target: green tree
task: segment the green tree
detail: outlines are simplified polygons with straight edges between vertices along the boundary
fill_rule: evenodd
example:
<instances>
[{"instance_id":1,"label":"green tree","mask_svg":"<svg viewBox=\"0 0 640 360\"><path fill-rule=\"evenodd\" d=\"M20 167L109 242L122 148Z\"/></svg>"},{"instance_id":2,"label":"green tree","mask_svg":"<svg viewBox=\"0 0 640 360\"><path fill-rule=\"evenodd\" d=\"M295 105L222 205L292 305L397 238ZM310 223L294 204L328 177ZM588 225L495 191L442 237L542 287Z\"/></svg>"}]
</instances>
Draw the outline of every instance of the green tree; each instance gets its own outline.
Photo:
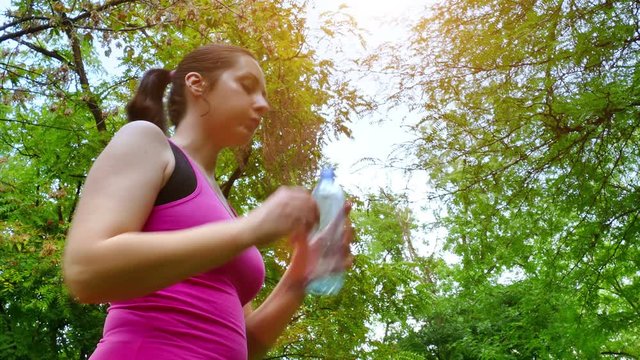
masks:
<instances>
[{"instance_id":1,"label":"green tree","mask_svg":"<svg viewBox=\"0 0 640 360\"><path fill-rule=\"evenodd\" d=\"M290 331L281 339L279 346L272 351L268 359L303 359L307 358L326 359L423 359L422 354L397 345L397 340L405 335L421 321L434 291L434 281L432 269L442 264L436 259L420 257L417 253L419 226L408 206L407 198L382 190L378 193L367 195L360 199L354 199L352 218L356 233L356 240L352 249L356 255L353 268L348 272L343 290L335 297L308 296L304 306L292 324Z\"/></svg>"},{"instance_id":2,"label":"green tree","mask_svg":"<svg viewBox=\"0 0 640 360\"><path fill-rule=\"evenodd\" d=\"M451 289L434 303L434 316L419 334L424 350L435 358L595 358L609 356L640 357L640 276L639 217L638 194L640 103L640 7L637 1L522 1L468 0L443 2L433 7L413 28L413 36L407 46L396 46L385 58L398 75L398 95L391 100L409 102L423 118L414 128L419 137L410 151L419 159L413 168L428 171L434 191L432 195L447 206L439 221L448 231L447 248L461 257L461 265L439 275L447 276ZM508 274L519 274L517 278L501 285ZM405 54L402 60L393 54Z\"/></svg>"},{"instance_id":3,"label":"green tree","mask_svg":"<svg viewBox=\"0 0 640 360\"><path fill-rule=\"evenodd\" d=\"M0 206L0 351L6 359L87 358L100 337L104 306L80 306L70 299L61 282L60 257L66 232L89 166L111 136L124 122L123 108L143 72L153 67L174 67L184 53L202 44L213 42L227 42L246 47L254 52L264 68L272 110L265 119L253 143L243 149L235 149L222 155L218 172L223 189L240 213L256 205L280 184L310 184L321 157L322 143L332 133L347 133L350 113L366 110L369 105L347 82L334 75L334 63L315 54L305 27L305 1L175 1L153 0L59 1L15 1L4 11L0 33ZM269 275L280 275L285 255L281 247L264 251L274 256L268 263ZM327 18L324 25L331 31L351 31L350 21L337 22ZM270 279L266 292L276 279Z\"/></svg>"}]
</instances>

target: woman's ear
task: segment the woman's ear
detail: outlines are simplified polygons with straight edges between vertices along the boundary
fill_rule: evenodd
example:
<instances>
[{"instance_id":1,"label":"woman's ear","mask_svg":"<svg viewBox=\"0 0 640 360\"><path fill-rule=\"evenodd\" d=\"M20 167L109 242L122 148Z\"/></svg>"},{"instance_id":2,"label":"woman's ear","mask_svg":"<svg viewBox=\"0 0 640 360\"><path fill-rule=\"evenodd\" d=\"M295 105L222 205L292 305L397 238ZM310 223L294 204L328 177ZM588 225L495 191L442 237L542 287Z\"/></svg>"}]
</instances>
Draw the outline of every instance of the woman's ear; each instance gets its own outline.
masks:
<instances>
[{"instance_id":1,"label":"woman's ear","mask_svg":"<svg viewBox=\"0 0 640 360\"><path fill-rule=\"evenodd\" d=\"M194 97L198 97L204 95L207 85L204 77L200 74L196 72L189 72L185 77L186 90L191 93Z\"/></svg>"}]
</instances>

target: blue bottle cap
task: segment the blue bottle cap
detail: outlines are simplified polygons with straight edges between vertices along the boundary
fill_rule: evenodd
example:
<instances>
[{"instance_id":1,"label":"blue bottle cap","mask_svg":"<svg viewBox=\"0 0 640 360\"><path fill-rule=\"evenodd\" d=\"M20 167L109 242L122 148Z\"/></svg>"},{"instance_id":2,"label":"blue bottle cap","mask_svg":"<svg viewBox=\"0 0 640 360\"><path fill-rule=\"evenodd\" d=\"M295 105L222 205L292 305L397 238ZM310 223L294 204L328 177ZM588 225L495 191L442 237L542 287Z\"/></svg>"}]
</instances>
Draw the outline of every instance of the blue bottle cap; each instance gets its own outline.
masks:
<instances>
[{"instance_id":1,"label":"blue bottle cap","mask_svg":"<svg viewBox=\"0 0 640 360\"><path fill-rule=\"evenodd\" d=\"M335 179L335 174L333 168L329 167L325 167L321 172L320 177L323 179Z\"/></svg>"}]
</instances>

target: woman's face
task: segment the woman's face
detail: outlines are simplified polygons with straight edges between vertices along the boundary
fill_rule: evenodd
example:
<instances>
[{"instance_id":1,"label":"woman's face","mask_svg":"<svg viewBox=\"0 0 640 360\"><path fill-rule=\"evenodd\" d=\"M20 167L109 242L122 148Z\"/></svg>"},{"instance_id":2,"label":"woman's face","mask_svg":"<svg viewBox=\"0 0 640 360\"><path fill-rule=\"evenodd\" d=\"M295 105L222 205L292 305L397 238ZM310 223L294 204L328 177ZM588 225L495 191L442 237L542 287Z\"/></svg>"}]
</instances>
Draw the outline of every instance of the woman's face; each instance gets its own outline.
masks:
<instances>
[{"instance_id":1,"label":"woman's face","mask_svg":"<svg viewBox=\"0 0 640 360\"><path fill-rule=\"evenodd\" d=\"M255 59L245 55L240 55L235 66L223 72L211 90L204 95L209 105L209 113L204 117L206 130L214 139L217 145L224 147L243 145L248 143L259 125L262 117L270 108L266 99L265 82L263 73Z\"/></svg>"}]
</instances>

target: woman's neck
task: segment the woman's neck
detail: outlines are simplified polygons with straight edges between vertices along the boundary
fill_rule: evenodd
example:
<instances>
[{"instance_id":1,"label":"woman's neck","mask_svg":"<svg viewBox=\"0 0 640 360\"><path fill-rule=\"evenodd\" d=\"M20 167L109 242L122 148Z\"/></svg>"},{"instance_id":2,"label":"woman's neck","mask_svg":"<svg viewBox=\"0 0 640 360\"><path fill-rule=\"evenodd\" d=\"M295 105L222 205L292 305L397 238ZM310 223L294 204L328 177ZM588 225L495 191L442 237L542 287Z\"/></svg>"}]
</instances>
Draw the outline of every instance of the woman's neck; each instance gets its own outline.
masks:
<instances>
[{"instance_id":1,"label":"woman's neck","mask_svg":"<svg viewBox=\"0 0 640 360\"><path fill-rule=\"evenodd\" d=\"M212 180L215 179L215 170L217 157L221 149L204 136L203 132L201 130L191 129L189 125L180 123L182 124L177 127L174 136L170 139L183 149L196 163L202 167L205 172Z\"/></svg>"}]
</instances>

